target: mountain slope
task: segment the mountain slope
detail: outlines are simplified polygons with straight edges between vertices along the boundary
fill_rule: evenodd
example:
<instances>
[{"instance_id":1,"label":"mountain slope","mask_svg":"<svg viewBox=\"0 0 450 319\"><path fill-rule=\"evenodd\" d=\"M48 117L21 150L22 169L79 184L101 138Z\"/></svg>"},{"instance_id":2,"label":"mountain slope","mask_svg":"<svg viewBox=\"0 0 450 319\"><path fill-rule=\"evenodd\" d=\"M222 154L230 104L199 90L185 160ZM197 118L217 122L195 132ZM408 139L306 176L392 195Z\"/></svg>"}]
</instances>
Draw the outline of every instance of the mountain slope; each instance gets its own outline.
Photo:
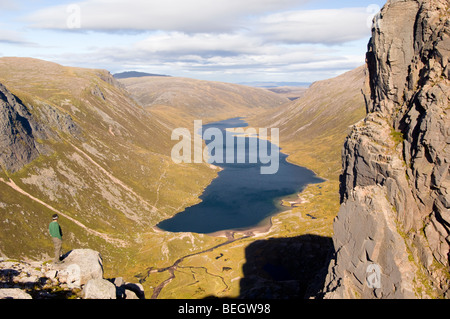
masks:
<instances>
[{"instance_id":1,"label":"mountain slope","mask_svg":"<svg viewBox=\"0 0 450 319\"><path fill-rule=\"evenodd\" d=\"M171 130L133 101L128 92L106 71L65 67L45 61L23 58L0 58L0 101L1 113L0 124L3 129L0 138L2 149L0 160L3 169L0 173L0 220L2 231L0 235L0 252L9 257L41 258L51 251L47 228L51 214L57 212L63 217L61 223L66 234L65 248L84 246L106 252L106 259L115 254L115 261L124 260L136 243L136 234L143 231L149 231L154 224L174 214L184 207L198 201L197 197L216 174L208 165L175 165L170 158L172 143L170 139ZM122 250L121 246L130 247L129 251Z\"/></svg>"},{"instance_id":2,"label":"mountain slope","mask_svg":"<svg viewBox=\"0 0 450 319\"><path fill-rule=\"evenodd\" d=\"M115 79L120 79L133 78L140 77L153 76L157 76L168 77L168 75L152 74L143 72L131 71L127 71L125 72L117 73L113 75Z\"/></svg>"},{"instance_id":3,"label":"mountain slope","mask_svg":"<svg viewBox=\"0 0 450 319\"><path fill-rule=\"evenodd\" d=\"M281 105L289 100L268 90L227 83L206 81L185 78L173 77L168 78L160 77L141 77L136 78L121 79L120 82L132 93L136 100L144 106L152 113L166 118L169 123L177 124L182 123L192 126L193 120L202 120L206 122L254 114Z\"/></svg>"},{"instance_id":4,"label":"mountain slope","mask_svg":"<svg viewBox=\"0 0 450 319\"><path fill-rule=\"evenodd\" d=\"M343 151L343 173L341 177L341 207L334 225L334 245L336 254L330 265L325 291L327 298L418 298L449 297L450 276L449 271L450 195L449 102L450 95L449 68L450 45L449 2L444 0L419 1L409 0L405 1L388 1L381 12L380 19L372 32L367 58L370 77L367 82L370 89L366 94L368 114L365 119L355 125L346 140Z\"/></svg>"},{"instance_id":5,"label":"mountain slope","mask_svg":"<svg viewBox=\"0 0 450 319\"><path fill-rule=\"evenodd\" d=\"M300 165L306 166L314 170L322 177L337 180L340 172L340 163L339 158L342 144L348 132L349 127L365 116L363 90L366 67L362 66L354 70L332 79L316 82L305 92L303 97L288 104L255 117L251 119L252 125L262 127L278 127L280 131L280 141L283 151L289 155L289 160Z\"/></svg>"}]
</instances>

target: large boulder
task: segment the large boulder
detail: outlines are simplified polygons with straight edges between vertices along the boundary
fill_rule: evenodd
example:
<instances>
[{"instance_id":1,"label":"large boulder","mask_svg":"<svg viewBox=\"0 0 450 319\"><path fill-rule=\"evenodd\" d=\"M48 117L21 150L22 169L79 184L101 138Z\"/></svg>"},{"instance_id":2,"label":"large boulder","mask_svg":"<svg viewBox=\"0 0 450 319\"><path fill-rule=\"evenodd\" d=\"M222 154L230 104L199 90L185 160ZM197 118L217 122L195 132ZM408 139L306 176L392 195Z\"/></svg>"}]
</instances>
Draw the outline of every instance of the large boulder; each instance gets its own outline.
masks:
<instances>
[{"instance_id":1,"label":"large boulder","mask_svg":"<svg viewBox=\"0 0 450 319\"><path fill-rule=\"evenodd\" d=\"M83 295L83 299L116 299L116 286L108 280L99 278L95 279L92 279L88 281L84 287L82 295Z\"/></svg>"},{"instance_id":2,"label":"large boulder","mask_svg":"<svg viewBox=\"0 0 450 319\"><path fill-rule=\"evenodd\" d=\"M75 249L68 253L61 264L56 266L58 273L58 277L61 282L67 283L70 287L75 288L87 284L88 281L92 279L103 279L103 265L101 256L99 252L89 249Z\"/></svg>"},{"instance_id":3,"label":"large boulder","mask_svg":"<svg viewBox=\"0 0 450 319\"><path fill-rule=\"evenodd\" d=\"M0 299L32 299L32 297L28 294L22 290L18 288L3 288L5 289L0 289Z\"/></svg>"},{"instance_id":4,"label":"large boulder","mask_svg":"<svg viewBox=\"0 0 450 319\"><path fill-rule=\"evenodd\" d=\"M143 286L141 284L137 283L129 283L124 281L122 277L118 277L114 279L114 284L116 287L116 293L117 299L145 299L145 295Z\"/></svg>"},{"instance_id":5,"label":"large boulder","mask_svg":"<svg viewBox=\"0 0 450 319\"><path fill-rule=\"evenodd\" d=\"M87 299L145 299L145 295L143 285L139 284L125 282L122 277L107 280L103 278L103 269L101 256L99 252L89 249L75 249L66 254L62 262L57 264L53 264L38 262L27 262L6 260L0 257L0 299L31 299L74 298L81 297Z\"/></svg>"}]
</instances>

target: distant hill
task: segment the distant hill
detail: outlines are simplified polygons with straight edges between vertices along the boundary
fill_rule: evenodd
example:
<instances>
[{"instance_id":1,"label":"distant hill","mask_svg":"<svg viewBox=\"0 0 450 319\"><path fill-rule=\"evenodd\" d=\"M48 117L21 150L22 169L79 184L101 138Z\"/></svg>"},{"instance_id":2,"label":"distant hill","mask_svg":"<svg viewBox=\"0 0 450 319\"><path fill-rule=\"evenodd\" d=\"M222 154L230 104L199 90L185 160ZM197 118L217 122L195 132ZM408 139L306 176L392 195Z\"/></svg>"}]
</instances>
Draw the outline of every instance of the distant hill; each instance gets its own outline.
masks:
<instances>
[{"instance_id":1,"label":"distant hill","mask_svg":"<svg viewBox=\"0 0 450 319\"><path fill-rule=\"evenodd\" d=\"M287 98L291 101L293 101L302 97L308 89L307 87L293 86L281 86L283 87L265 88L268 90L283 96Z\"/></svg>"},{"instance_id":2,"label":"distant hill","mask_svg":"<svg viewBox=\"0 0 450 319\"><path fill-rule=\"evenodd\" d=\"M133 78L151 76L170 77L169 75L154 74L142 72L134 71L127 71L125 72L113 74L114 78L119 79Z\"/></svg>"},{"instance_id":3,"label":"distant hill","mask_svg":"<svg viewBox=\"0 0 450 319\"><path fill-rule=\"evenodd\" d=\"M303 87L308 88L313 83L307 82L243 82L238 84L243 85L264 88L289 87Z\"/></svg>"},{"instance_id":4,"label":"distant hill","mask_svg":"<svg viewBox=\"0 0 450 319\"><path fill-rule=\"evenodd\" d=\"M144 77L138 78L121 79L120 81L139 103L145 107L152 113L167 119L171 123L178 125L185 122L191 126L194 119L201 119L206 122L241 116L247 116L257 114L277 107L290 101L285 97L262 88L258 88L229 83L208 81L177 77Z\"/></svg>"}]
</instances>

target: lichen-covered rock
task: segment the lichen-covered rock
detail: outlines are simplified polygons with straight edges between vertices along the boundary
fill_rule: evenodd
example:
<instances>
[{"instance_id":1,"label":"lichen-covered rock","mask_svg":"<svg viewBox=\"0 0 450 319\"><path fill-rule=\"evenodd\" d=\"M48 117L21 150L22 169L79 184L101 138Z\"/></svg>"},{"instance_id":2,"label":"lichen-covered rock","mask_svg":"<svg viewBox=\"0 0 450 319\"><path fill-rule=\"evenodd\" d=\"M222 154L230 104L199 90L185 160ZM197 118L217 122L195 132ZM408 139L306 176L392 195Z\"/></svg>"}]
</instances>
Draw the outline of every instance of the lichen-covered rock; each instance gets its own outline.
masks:
<instances>
[{"instance_id":1,"label":"lichen-covered rock","mask_svg":"<svg viewBox=\"0 0 450 319\"><path fill-rule=\"evenodd\" d=\"M449 296L450 199L449 194L450 133L448 103L450 96L449 72L450 40L449 2L445 0L415 0L393 1L387 2L374 26L367 56L370 92L365 92L368 113L365 119L354 126L346 141L343 151L343 172L341 176L341 207L334 225L334 243L336 255L330 266L325 286L325 298L397 298ZM379 287L371 287L367 280L367 269L370 264L378 265L380 272Z\"/></svg>"},{"instance_id":2,"label":"lichen-covered rock","mask_svg":"<svg viewBox=\"0 0 450 319\"><path fill-rule=\"evenodd\" d=\"M22 290L18 288L2 288L4 289L0 289L0 299L32 299L32 297L28 294Z\"/></svg>"},{"instance_id":3,"label":"lichen-covered rock","mask_svg":"<svg viewBox=\"0 0 450 319\"><path fill-rule=\"evenodd\" d=\"M103 264L101 256L99 252L89 249L75 249L70 252L60 265L54 266L58 271L58 276L62 282L64 282L74 287L79 287L87 283L89 280L103 278Z\"/></svg>"}]
</instances>

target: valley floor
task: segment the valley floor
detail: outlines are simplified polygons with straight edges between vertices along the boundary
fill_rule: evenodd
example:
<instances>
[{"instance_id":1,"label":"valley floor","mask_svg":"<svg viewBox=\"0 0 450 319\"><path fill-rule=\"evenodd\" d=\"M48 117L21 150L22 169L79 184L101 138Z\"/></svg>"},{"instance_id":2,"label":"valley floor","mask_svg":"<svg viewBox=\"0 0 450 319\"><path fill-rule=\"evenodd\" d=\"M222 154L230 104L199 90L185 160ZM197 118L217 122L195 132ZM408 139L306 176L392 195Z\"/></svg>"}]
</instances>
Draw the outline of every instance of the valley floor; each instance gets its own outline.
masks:
<instances>
[{"instance_id":1,"label":"valley floor","mask_svg":"<svg viewBox=\"0 0 450 319\"><path fill-rule=\"evenodd\" d=\"M144 286L147 298L176 299L197 299L209 297L254 298L287 298L315 296L320 293L324 279L320 272L328 267L328 259L332 250L332 223L339 207L335 182L328 181L321 184L310 185L300 194L303 204L272 217L270 225L241 231L225 231L209 235L190 233L151 232L142 236L143 246L136 256L135 267L129 270Z\"/></svg>"}]
</instances>

